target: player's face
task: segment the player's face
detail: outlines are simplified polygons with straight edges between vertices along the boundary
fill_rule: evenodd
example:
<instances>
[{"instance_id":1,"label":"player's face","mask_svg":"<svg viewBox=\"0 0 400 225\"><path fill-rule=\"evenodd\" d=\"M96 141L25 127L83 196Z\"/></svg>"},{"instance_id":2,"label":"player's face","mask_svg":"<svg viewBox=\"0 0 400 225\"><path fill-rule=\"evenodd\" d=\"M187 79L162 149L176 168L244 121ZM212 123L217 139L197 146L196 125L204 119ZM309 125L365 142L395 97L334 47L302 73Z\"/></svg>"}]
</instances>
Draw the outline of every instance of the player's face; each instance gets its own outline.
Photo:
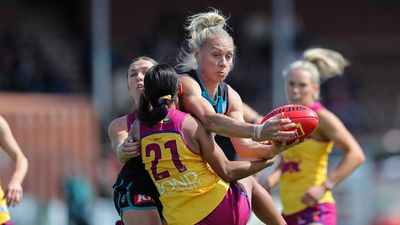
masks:
<instances>
[{"instance_id":1,"label":"player's face","mask_svg":"<svg viewBox=\"0 0 400 225\"><path fill-rule=\"evenodd\" d=\"M318 91L319 87L312 79L312 75L308 70L298 69L293 71L287 76L285 85L287 98L289 103L293 104L297 104L310 105L314 102L313 94Z\"/></svg>"},{"instance_id":2,"label":"player's face","mask_svg":"<svg viewBox=\"0 0 400 225\"><path fill-rule=\"evenodd\" d=\"M153 66L154 65L150 62L146 60L139 60L132 63L129 68L128 75L128 87L132 96L137 101L140 95L140 94L143 90L144 86L144 77L149 68Z\"/></svg>"},{"instance_id":3,"label":"player's face","mask_svg":"<svg viewBox=\"0 0 400 225\"><path fill-rule=\"evenodd\" d=\"M232 38L212 38L201 48L194 53L198 61L199 69L201 75L204 82L220 82L224 80L227 76L233 64L234 50L234 46Z\"/></svg>"}]
</instances>

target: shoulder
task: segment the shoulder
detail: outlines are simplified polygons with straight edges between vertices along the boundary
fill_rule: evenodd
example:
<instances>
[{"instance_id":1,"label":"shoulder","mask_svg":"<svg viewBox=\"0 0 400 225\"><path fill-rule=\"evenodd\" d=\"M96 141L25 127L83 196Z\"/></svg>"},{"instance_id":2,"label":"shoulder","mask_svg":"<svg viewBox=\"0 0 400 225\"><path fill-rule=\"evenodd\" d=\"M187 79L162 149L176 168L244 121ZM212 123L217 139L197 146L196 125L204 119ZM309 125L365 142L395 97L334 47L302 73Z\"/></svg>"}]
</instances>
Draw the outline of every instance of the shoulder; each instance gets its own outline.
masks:
<instances>
[{"instance_id":1,"label":"shoulder","mask_svg":"<svg viewBox=\"0 0 400 225\"><path fill-rule=\"evenodd\" d=\"M5 124L7 124L6 120L0 115L0 125L3 126Z\"/></svg>"},{"instance_id":2,"label":"shoulder","mask_svg":"<svg viewBox=\"0 0 400 225\"><path fill-rule=\"evenodd\" d=\"M184 90L183 94L184 93L191 93L201 91L200 85L198 83L194 78L186 74L180 74L178 77L179 82L182 86Z\"/></svg>"},{"instance_id":3,"label":"shoulder","mask_svg":"<svg viewBox=\"0 0 400 225\"><path fill-rule=\"evenodd\" d=\"M117 133L118 132L124 130L126 131L128 129L126 123L127 125L126 119L126 115L119 117L115 119L109 124L108 131L109 134Z\"/></svg>"},{"instance_id":4,"label":"shoulder","mask_svg":"<svg viewBox=\"0 0 400 225\"><path fill-rule=\"evenodd\" d=\"M233 89L230 85L227 84L228 94L229 105L232 106L237 106L241 107L242 105L242 100L240 96L237 91ZM231 108L230 106L229 108Z\"/></svg>"},{"instance_id":5,"label":"shoulder","mask_svg":"<svg viewBox=\"0 0 400 225\"><path fill-rule=\"evenodd\" d=\"M229 97L233 96L232 97L238 98L242 99L241 98L237 91L232 88L229 84L225 83L226 84L229 96Z\"/></svg>"},{"instance_id":6,"label":"shoulder","mask_svg":"<svg viewBox=\"0 0 400 225\"><path fill-rule=\"evenodd\" d=\"M327 131L339 126L342 126L342 122L341 121L334 113L329 110L325 108L323 108L319 110L318 109L317 113L319 121L319 128L323 130Z\"/></svg>"},{"instance_id":7,"label":"shoulder","mask_svg":"<svg viewBox=\"0 0 400 225\"><path fill-rule=\"evenodd\" d=\"M199 128L203 127L199 120L198 120L194 117L189 114L188 113L184 119L182 129L194 135Z\"/></svg>"},{"instance_id":8,"label":"shoulder","mask_svg":"<svg viewBox=\"0 0 400 225\"><path fill-rule=\"evenodd\" d=\"M2 134L6 131L4 130L7 130L9 126L6 120L1 116L0 117L0 134Z\"/></svg>"},{"instance_id":9,"label":"shoulder","mask_svg":"<svg viewBox=\"0 0 400 225\"><path fill-rule=\"evenodd\" d=\"M178 77L179 82L184 83L197 83L197 82L193 77L188 74L179 74Z\"/></svg>"}]
</instances>

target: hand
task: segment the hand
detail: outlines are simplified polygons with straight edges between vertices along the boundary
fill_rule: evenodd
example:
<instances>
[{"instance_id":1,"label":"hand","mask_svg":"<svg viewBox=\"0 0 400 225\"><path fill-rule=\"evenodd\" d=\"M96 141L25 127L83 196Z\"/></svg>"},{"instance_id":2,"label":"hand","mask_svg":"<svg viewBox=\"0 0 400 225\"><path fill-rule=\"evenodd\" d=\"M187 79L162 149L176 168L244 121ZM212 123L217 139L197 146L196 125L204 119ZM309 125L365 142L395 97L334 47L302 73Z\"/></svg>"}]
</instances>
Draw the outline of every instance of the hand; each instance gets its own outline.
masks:
<instances>
[{"instance_id":1,"label":"hand","mask_svg":"<svg viewBox=\"0 0 400 225\"><path fill-rule=\"evenodd\" d=\"M5 191L5 195L4 195L8 206L13 206L13 207L20 203L21 200L23 196L23 190L20 182L11 181L8 185Z\"/></svg>"},{"instance_id":2,"label":"hand","mask_svg":"<svg viewBox=\"0 0 400 225\"><path fill-rule=\"evenodd\" d=\"M275 162L276 161L276 157L274 156L275 157L270 158L272 157L268 157L264 159L266 163L267 167L268 167L272 166Z\"/></svg>"},{"instance_id":3,"label":"hand","mask_svg":"<svg viewBox=\"0 0 400 225\"><path fill-rule=\"evenodd\" d=\"M326 191L326 189L324 185L315 185L308 189L308 190L303 196L301 200L301 202L310 207L316 205L318 202L324 195Z\"/></svg>"},{"instance_id":4,"label":"hand","mask_svg":"<svg viewBox=\"0 0 400 225\"><path fill-rule=\"evenodd\" d=\"M129 137L125 139L123 143L120 144L117 148L118 155L121 162L125 162L134 157L136 157L140 155L140 144L139 142L135 142L131 136L127 136Z\"/></svg>"},{"instance_id":5,"label":"hand","mask_svg":"<svg viewBox=\"0 0 400 225\"><path fill-rule=\"evenodd\" d=\"M305 141L303 140L305 139L300 140L298 139L288 144L287 141L272 141L272 145L273 144L275 148L274 151L274 155L276 155L280 154L285 151Z\"/></svg>"},{"instance_id":6,"label":"hand","mask_svg":"<svg viewBox=\"0 0 400 225\"><path fill-rule=\"evenodd\" d=\"M294 137L295 137L295 130L288 131L292 128L296 128L296 124L291 121L290 119L286 118L284 118L284 113L280 113L270 118L260 125L256 125L254 138L253 139L257 141L268 140L288 141Z\"/></svg>"}]
</instances>

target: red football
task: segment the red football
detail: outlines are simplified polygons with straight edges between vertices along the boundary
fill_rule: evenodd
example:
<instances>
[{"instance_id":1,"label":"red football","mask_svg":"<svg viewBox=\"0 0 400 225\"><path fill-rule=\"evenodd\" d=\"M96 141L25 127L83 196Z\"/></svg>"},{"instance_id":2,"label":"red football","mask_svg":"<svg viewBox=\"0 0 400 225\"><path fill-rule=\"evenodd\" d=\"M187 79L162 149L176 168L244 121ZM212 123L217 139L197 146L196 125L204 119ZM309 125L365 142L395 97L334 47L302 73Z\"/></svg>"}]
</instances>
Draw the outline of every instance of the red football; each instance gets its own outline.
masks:
<instances>
[{"instance_id":1,"label":"red football","mask_svg":"<svg viewBox=\"0 0 400 225\"><path fill-rule=\"evenodd\" d=\"M318 117L315 111L305 106L301 105L297 105L291 104L293 105L285 105L277 108L268 113L263 119L261 123L274 116L280 113L284 112L284 117L291 119L293 123L296 123L296 128L289 129L291 130L296 129L296 137L290 140L288 143L289 144L298 139L302 140L307 137L317 128L318 124Z\"/></svg>"}]
</instances>

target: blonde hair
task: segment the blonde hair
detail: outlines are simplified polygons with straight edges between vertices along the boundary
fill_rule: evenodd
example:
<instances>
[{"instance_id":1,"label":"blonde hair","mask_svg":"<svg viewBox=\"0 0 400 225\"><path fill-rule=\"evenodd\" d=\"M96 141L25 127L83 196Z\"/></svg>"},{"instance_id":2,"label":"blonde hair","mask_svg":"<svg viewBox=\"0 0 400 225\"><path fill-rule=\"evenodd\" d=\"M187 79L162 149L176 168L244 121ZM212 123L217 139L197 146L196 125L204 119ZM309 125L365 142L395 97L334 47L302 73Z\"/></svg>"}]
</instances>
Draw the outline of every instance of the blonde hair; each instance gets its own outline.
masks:
<instances>
[{"instance_id":1,"label":"blonde hair","mask_svg":"<svg viewBox=\"0 0 400 225\"><path fill-rule=\"evenodd\" d=\"M180 54L178 58L178 64L174 67L180 72L186 72L192 69L198 69L198 63L194 55L195 50L204 46L205 43L210 39L216 37L228 38L232 38L226 30L227 25L226 22L227 20L218 10L214 9L211 11L203 13L199 13L188 17L187 24L185 28L188 32L187 49L182 48Z\"/></svg>"},{"instance_id":2,"label":"blonde hair","mask_svg":"<svg viewBox=\"0 0 400 225\"><path fill-rule=\"evenodd\" d=\"M333 77L343 75L345 67L349 65L349 62L339 53L330 49L318 48L307 49L303 54L304 59L295 61L288 66L283 72L283 76L285 80L294 71L299 69L309 71L312 76L312 81L319 85L321 84L321 82ZM314 100L319 100L320 96L319 91L313 95Z\"/></svg>"}]
</instances>

